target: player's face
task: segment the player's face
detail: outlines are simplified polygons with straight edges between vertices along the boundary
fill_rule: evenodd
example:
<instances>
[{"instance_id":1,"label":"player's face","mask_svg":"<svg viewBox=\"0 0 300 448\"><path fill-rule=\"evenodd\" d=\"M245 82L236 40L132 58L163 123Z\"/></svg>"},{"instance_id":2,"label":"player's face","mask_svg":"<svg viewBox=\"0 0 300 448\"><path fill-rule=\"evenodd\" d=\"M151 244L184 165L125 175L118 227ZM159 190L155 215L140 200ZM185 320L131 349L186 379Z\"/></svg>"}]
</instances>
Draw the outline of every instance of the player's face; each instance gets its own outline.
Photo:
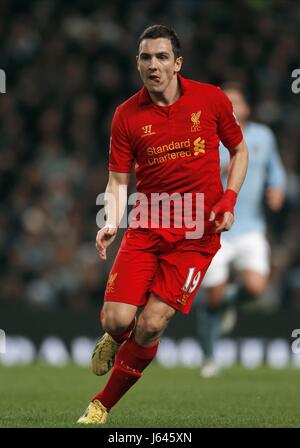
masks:
<instances>
[{"instance_id":1,"label":"player's face","mask_svg":"<svg viewBox=\"0 0 300 448\"><path fill-rule=\"evenodd\" d=\"M233 90L229 90L225 91L226 94L232 103L234 112L239 122L242 123L246 122L250 114L250 109L245 99L239 91L231 89Z\"/></svg>"},{"instance_id":2,"label":"player's face","mask_svg":"<svg viewBox=\"0 0 300 448\"><path fill-rule=\"evenodd\" d=\"M180 57L176 59L173 52L171 41L166 38L159 38L155 39L144 39L141 43L139 49L139 53L137 57L137 67L143 82L149 92L158 93L163 93L169 85L171 81L175 78L181 67L182 63L182 58Z\"/></svg>"}]
</instances>

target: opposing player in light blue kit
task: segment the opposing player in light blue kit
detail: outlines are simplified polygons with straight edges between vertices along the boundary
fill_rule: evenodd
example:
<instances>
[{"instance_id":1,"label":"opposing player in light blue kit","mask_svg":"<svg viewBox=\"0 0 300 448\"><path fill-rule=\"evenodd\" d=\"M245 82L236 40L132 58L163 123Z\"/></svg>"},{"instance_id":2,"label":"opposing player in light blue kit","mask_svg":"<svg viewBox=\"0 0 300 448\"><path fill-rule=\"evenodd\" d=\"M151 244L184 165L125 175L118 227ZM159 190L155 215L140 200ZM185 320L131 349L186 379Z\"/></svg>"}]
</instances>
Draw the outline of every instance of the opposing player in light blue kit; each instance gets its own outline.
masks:
<instances>
[{"instance_id":1,"label":"opposing player in light blue kit","mask_svg":"<svg viewBox=\"0 0 300 448\"><path fill-rule=\"evenodd\" d=\"M214 258L206 274L203 285L206 289L203 305L197 310L198 322L198 328L205 359L201 372L203 377L212 377L219 374L219 368L214 359L214 347L219 337L224 313L228 309L228 305L261 297L267 286L270 268L270 250L266 235L266 225L263 209L263 201L273 211L278 211L282 207L285 194L285 173L277 149L276 141L272 131L269 127L248 120L250 109L242 88L239 84L229 83L222 88L231 101L237 119L243 130L245 140L249 149L249 163L247 175L235 208L235 223L229 233L222 233L222 247ZM221 172L225 181L227 174L229 159L225 149L221 144L220 151ZM239 275L238 281L234 288L228 286L231 265Z\"/></svg>"}]
</instances>

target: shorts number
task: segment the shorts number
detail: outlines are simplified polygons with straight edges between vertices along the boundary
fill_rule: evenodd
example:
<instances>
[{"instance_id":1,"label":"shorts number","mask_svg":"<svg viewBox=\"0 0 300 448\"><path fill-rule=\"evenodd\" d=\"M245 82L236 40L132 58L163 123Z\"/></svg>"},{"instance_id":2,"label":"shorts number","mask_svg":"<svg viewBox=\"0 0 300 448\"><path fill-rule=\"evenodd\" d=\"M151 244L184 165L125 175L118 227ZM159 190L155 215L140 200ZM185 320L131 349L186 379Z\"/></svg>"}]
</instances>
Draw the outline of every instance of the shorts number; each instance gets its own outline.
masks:
<instances>
[{"instance_id":1,"label":"shorts number","mask_svg":"<svg viewBox=\"0 0 300 448\"><path fill-rule=\"evenodd\" d=\"M196 288L197 287L201 277L201 271L199 271L194 277L195 269L196 269L194 266L193 268L189 268L189 272L185 283L182 289L187 292L192 293ZM192 286L191 284L192 282Z\"/></svg>"}]
</instances>

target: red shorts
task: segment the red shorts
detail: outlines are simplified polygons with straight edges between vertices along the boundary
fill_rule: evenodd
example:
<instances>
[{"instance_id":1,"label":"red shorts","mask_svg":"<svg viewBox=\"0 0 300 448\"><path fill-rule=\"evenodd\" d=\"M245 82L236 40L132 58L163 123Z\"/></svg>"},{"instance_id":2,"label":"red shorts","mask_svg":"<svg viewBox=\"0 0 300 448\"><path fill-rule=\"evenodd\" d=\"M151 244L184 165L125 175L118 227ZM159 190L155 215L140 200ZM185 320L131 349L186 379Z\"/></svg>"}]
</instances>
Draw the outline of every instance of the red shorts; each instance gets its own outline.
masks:
<instances>
[{"instance_id":1,"label":"red shorts","mask_svg":"<svg viewBox=\"0 0 300 448\"><path fill-rule=\"evenodd\" d=\"M185 239L184 236L171 233L166 230L150 229L133 229L129 228L125 233L120 247L109 276L105 292L104 300L127 303L140 307L146 305L150 292L153 292L169 305L185 314L189 313L195 295L214 256L220 247L220 234L206 234L200 239Z\"/></svg>"}]
</instances>

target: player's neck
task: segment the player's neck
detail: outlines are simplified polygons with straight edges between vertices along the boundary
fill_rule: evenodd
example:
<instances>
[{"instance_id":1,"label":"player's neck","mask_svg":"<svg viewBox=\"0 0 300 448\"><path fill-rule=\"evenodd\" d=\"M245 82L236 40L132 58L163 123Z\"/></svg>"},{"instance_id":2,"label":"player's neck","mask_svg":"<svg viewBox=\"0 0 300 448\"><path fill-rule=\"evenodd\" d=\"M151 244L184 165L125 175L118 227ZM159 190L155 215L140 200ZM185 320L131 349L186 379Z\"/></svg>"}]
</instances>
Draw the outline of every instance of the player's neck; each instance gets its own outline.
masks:
<instances>
[{"instance_id":1,"label":"player's neck","mask_svg":"<svg viewBox=\"0 0 300 448\"><path fill-rule=\"evenodd\" d=\"M164 92L158 93L153 92L149 92L151 99L156 105L161 106L169 106L176 102L180 97L182 92L181 91L181 86L177 76L175 76L172 80L167 87Z\"/></svg>"}]
</instances>

